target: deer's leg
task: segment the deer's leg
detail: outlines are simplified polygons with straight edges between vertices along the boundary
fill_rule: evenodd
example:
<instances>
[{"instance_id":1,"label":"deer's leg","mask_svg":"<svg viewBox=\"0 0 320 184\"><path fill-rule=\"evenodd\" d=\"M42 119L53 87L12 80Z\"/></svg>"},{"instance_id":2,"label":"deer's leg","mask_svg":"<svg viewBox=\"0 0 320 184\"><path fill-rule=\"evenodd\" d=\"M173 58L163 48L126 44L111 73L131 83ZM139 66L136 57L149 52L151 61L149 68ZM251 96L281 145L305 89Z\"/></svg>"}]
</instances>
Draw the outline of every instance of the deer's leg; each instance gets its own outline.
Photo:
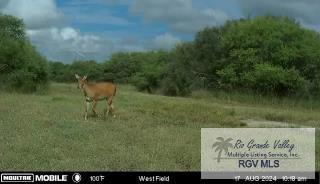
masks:
<instances>
[{"instance_id":1,"label":"deer's leg","mask_svg":"<svg viewBox=\"0 0 320 184\"><path fill-rule=\"evenodd\" d=\"M92 103L94 104L92 104L93 106L92 110L95 117L97 114L96 109L97 101L95 100L94 99Z\"/></svg>"},{"instance_id":2,"label":"deer's leg","mask_svg":"<svg viewBox=\"0 0 320 184\"><path fill-rule=\"evenodd\" d=\"M108 103L108 99L106 97L106 108L104 110L104 116L108 116L109 112Z\"/></svg>"},{"instance_id":3,"label":"deer's leg","mask_svg":"<svg viewBox=\"0 0 320 184\"><path fill-rule=\"evenodd\" d=\"M87 120L89 107L90 107L90 102L86 101L85 104L86 102L85 115L85 120Z\"/></svg>"},{"instance_id":4,"label":"deer's leg","mask_svg":"<svg viewBox=\"0 0 320 184\"><path fill-rule=\"evenodd\" d=\"M109 98L107 102L109 107L107 113L108 116L109 112L110 111L111 111L111 115L112 113L113 117L116 117L114 113L114 111L113 100L112 102L113 98L112 96L110 97Z\"/></svg>"}]
</instances>

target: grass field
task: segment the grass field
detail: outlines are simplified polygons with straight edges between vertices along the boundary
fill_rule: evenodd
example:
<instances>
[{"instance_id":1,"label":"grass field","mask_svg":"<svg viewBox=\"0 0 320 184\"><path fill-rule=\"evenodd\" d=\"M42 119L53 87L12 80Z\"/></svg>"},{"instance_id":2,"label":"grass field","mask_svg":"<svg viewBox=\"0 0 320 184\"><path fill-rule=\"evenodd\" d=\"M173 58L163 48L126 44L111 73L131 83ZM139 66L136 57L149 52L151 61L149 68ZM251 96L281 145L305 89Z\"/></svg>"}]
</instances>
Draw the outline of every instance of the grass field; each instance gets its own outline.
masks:
<instances>
[{"instance_id":1,"label":"grass field","mask_svg":"<svg viewBox=\"0 0 320 184\"><path fill-rule=\"evenodd\" d=\"M319 127L320 115L320 107L310 102L293 101L288 99L283 100L251 96L229 95L221 93L211 93L200 91L196 92L189 98L168 97L157 95L151 95L137 92L131 86L120 86L115 101L117 118L107 117L90 117L88 121L84 121L83 115L84 107L84 100L81 92L77 90L75 84L55 84L51 85L49 92L41 95L29 95L0 92L0 170L98 170L131 171L150 170L161 171L200 170L200 129L208 127L253 127L244 120L252 119L257 120L268 120L286 122L290 126L304 126ZM106 102L98 102L98 110L101 115ZM317 143L316 161L320 159L319 148L319 143ZM267 123L257 124L262 127L267 126ZM316 168L320 169L318 161ZM317 133L317 141L320 139Z\"/></svg>"}]
</instances>

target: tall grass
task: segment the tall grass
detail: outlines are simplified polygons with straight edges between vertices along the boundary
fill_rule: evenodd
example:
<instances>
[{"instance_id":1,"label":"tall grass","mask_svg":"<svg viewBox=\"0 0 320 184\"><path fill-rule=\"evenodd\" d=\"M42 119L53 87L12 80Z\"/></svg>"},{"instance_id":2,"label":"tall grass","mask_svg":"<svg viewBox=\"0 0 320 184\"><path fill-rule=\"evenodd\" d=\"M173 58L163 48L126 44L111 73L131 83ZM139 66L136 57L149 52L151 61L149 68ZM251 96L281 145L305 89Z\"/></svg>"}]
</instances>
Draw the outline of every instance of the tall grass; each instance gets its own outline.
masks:
<instances>
[{"instance_id":1,"label":"tall grass","mask_svg":"<svg viewBox=\"0 0 320 184\"><path fill-rule=\"evenodd\" d=\"M242 91L234 91L214 90L210 91L204 90L197 90L192 93L191 97L197 99L201 99L210 100L227 103L234 104L243 104L261 106L270 106L283 107L288 108L288 107L305 109L312 110L320 110L320 100L315 97L313 98L302 97L296 96L284 96L280 97L278 96L264 95L260 94L250 91L246 92Z\"/></svg>"},{"instance_id":2,"label":"tall grass","mask_svg":"<svg viewBox=\"0 0 320 184\"><path fill-rule=\"evenodd\" d=\"M201 91L195 92L190 98L170 97L140 93L130 86L119 86L115 100L116 118L106 117L90 117L88 121L83 119L84 105L84 98L82 93L77 89L75 84L61 84L53 83L47 93L43 95L30 95L15 93L7 93L1 92L0 104L0 170L106 170L135 171L140 170L173 171L200 171L200 128L216 128L249 127L240 120L247 119L266 119L279 118L278 120L297 123L303 125L319 127L320 111L316 108L312 111L304 109L302 105L297 107L291 106L292 101L271 101L262 97L239 94L225 94L221 92L210 93ZM101 115L106 105L105 102L98 102L98 111ZM320 157L320 153L316 151L318 161ZM317 141L317 151L320 145ZM319 140L319 133L316 138ZM278 107L279 103L283 107Z\"/></svg>"}]
</instances>

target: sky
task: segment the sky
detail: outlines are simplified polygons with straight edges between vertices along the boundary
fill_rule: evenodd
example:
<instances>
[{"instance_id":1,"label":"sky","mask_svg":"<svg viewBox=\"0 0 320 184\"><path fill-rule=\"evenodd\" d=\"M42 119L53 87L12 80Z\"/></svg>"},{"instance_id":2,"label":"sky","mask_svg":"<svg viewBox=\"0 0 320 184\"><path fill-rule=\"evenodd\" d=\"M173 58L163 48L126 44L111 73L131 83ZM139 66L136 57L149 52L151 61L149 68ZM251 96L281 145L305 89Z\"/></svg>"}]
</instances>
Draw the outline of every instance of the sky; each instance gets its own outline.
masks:
<instances>
[{"instance_id":1,"label":"sky","mask_svg":"<svg viewBox=\"0 0 320 184\"><path fill-rule=\"evenodd\" d=\"M27 33L33 45L48 59L52 61L61 61L65 63L70 63L74 60L91 60L104 61L110 57L112 53L123 51L127 52L132 51L146 51L158 49L170 49L180 42L192 40L197 32L207 26L215 26L222 25L225 21L229 20L262 15L275 15L286 16L294 18L306 27L318 31L320 30L320 14L317 13L320 8L320 0L0 0L0 13L13 15L23 19L26 25Z\"/></svg>"}]
</instances>

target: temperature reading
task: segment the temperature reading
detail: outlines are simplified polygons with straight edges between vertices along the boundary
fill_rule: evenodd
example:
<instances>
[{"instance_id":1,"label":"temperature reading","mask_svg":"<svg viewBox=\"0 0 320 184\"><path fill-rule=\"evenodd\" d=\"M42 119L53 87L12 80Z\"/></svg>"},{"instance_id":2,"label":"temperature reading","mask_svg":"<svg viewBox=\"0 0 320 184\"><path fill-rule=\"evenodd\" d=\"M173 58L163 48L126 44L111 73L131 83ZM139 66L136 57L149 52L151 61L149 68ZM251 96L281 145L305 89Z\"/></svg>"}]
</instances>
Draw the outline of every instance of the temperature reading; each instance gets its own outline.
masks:
<instances>
[{"instance_id":1,"label":"temperature reading","mask_svg":"<svg viewBox=\"0 0 320 184\"><path fill-rule=\"evenodd\" d=\"M90 180L93 182L97 182L102 181L105 179L105 176L99 175L101 176L90 176Z\"/></svg>"}]
</instances>

